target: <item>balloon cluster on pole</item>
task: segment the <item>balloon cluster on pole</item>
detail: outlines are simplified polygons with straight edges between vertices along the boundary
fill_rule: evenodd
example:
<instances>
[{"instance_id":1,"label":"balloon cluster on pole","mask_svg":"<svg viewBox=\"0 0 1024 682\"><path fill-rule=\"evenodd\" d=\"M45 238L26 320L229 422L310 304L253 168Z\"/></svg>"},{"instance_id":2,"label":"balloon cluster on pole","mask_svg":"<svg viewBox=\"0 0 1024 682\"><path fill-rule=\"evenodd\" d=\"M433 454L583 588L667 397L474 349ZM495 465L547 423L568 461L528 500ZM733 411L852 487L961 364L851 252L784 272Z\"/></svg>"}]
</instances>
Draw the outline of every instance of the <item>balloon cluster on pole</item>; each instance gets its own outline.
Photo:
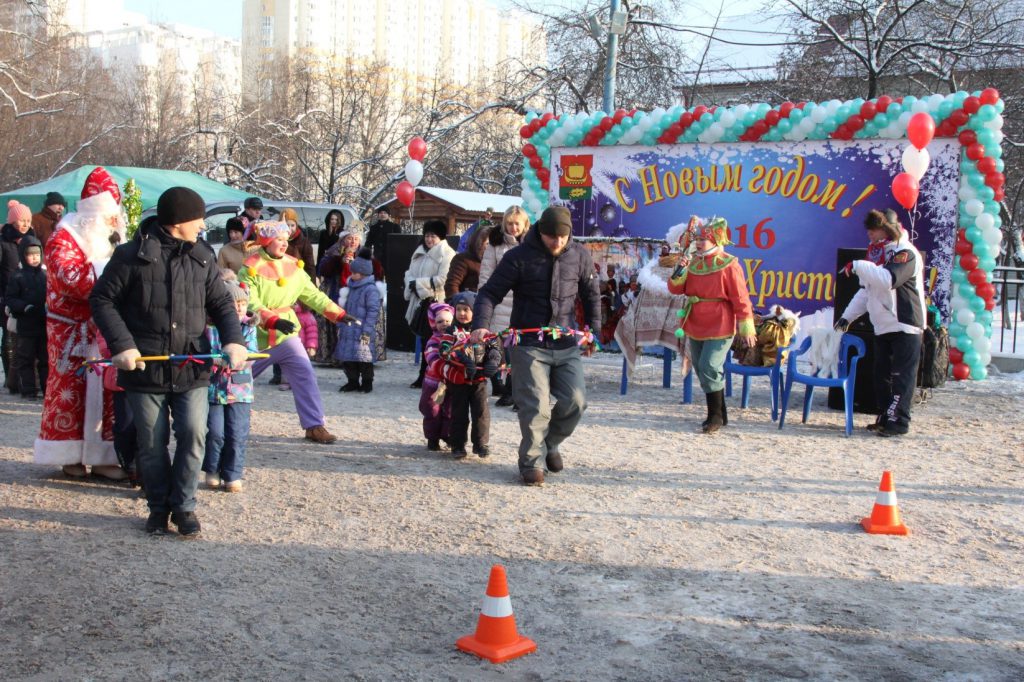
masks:
<instances>
[{"instance_id":1,"label":"balloon cluster on pole","mask_svg":"<svg viewBox=\"0 0 1024 682\"><path fill-rule=\"evenodd\" d=\"M954 346L951 350L955 379L984 379L990 359L992 314L995 292L991 277L1002 236L999 202L1004 199L1005 176L1001 150L1004 105L997 90L990 88L972 93L962 91L919 98L912 96L841 101L740 104L734 107L657 108L649 112L622 109L612 112L545 114L529 113L520 131L524 161L522 188L523 207L534 221L548 204L551 178L551 148L690 143L874 139L910 139L911 145L904 151L899 183L894 179L893 194L902 205L913 207L918 197L920 180L931 162L926 146L932 137L957 138L961 145L958 233L952 275L949 331Z\"/></svg>"},{"instance_id":2,"label":"balloon cluster on pole","mask_svg":"<svg viewBox=\"0 0 1024 682\"><path fill-rule=\"evenodd\" d=\"M427 144L420 136L412 138L408 144L408 155L410 159L404 167L405 180L398 184L396 188L396 199L405 206L410 207L415 201L415 189L423 179L424 168L422 162L427 152Z\"/></svg>"}]
</instances>

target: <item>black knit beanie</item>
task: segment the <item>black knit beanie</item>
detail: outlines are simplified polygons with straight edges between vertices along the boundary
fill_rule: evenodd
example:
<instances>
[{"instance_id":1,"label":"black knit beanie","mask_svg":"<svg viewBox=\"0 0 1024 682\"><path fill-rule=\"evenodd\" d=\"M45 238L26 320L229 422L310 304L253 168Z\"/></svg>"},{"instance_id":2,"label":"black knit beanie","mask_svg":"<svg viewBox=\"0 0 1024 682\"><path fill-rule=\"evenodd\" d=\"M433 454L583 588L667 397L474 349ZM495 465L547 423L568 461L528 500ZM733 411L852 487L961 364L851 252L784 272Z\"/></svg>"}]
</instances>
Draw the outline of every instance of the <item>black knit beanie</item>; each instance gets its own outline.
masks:
<instances>
[{"instance_id":1,"label":"black knit beanie","mask_svg":"<svg viewBox=\"0 0 1024 682\"><path fill-rule=\"evenodd\" d=\"M187 187L172 187L167 190L159 197L157 205L157 215L159 223L164 226L177 225L205 217L205 202L199 194Z\"/></svg>"}]
</instances>

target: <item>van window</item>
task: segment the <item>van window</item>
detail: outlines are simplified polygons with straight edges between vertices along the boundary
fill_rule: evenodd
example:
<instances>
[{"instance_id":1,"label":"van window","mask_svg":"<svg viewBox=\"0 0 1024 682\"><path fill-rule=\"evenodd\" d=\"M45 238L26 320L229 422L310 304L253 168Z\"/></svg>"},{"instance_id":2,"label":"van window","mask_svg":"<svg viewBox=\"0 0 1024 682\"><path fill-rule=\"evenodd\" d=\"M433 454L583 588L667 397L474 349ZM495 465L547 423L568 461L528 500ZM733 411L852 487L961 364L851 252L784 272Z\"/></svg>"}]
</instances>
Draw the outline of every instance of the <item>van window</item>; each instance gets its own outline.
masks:
<instances>
[{"instance_id":1,"label":"van window","mask_svg":"<svg viewBox=\"0 0 1024 682\"><path fill-rule=\"evenodd\" d=\"M208 212L205 218L206 227L207 229L206 240L211 243L220 243L226 241L226 224L227 220L237 215L237 211L236 207L219 207Z\"/></svg>"}]
</instances>

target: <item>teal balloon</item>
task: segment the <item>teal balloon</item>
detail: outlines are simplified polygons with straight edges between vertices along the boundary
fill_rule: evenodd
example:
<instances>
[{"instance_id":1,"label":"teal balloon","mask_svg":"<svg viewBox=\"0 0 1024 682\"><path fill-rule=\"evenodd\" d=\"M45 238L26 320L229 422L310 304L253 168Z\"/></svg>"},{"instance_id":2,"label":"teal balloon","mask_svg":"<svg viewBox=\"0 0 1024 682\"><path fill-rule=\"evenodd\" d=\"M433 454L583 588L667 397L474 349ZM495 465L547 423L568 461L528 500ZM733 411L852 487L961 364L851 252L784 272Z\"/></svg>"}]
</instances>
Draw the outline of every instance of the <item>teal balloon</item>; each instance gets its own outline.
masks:
<instances>
[{"instance_id":1,"label":"teal balloon","mask_svg":"<svg viewBox=\"0 0 1024 682\"><path fill-rule=\"evenodd\" d=\"M609 132L609 135L617 139L619 137L625 132L621 124L617 124L612 127Z\"/></svg>"},{"instance_id":2,"label":"teal balloon","mask_svg":"<svg viewBox=\"0 0 1024 682\"><path fill-rule=\"evenodd\" d=\"M782 136L790 132L792 128L792 124L789 120L785 119L781 119L778 123L776 128Z\"/></svg>"},{"instance_id":3,"label":"teal balloon","mask_svg":"<svg viewBox=\"0 0 1024 682\"><path fill-rule=\"evenodd\" d=\"M976 114L976 117L983 121L987 122L993 120L997 114L997 112L994 106L985 104L981 106Z\"/></svg>"},{"instance_id":4,"label":"teal balloon","mask_svg":"<svg viewBox=\"0 0 1024 682\"><path fill-rule=\"evenodd\" d=\"M1005 105L1002 99L999 99L994 106L998 114L1002 114L1004 110Z\"/></svg>"},{"instance_id":5,"label":"teal balloon","mask_svg":"<svg viewBox=\"0 0 1024 682\"><path fill-rule=\"evenodd\" d=\"M662 117L660 122L662 130L670 126L676 119L666 114Z\"/></svg>"},{"instance_id":6,"label":"teal balloon","mask_svg":"<svg viewBox=\"0 0 1024 682\"><path fill-rule=\"evenodd\" d=\"M956 337L956 347L960 350L965 353L973 349L973 340L964 332Z\"/></svg>"},{"instance_id":7,"label":"teal balloon","mask_svg":"<svg viewBox=\"0 0 1024 682\"><path fill-rule=\"evenodd\" d=\"M684 111L683 107L677 105L672 107L669 111L670 116L677 121ZM722 109L720 108L716 111L721 111Z\"/></svg>"},{"instance_id":8,"label":"teal balloon","mask_svg":"<svg viewBox=\"0 0 1024 682\"><path fill-rule=\"evenodd\" d=\"M803 110L798 109L793 109L790 113L789 117L790 122L795 125L801 121L805 115Z\"/></svg>"},{"instance_id":9,"label":"teal balloon","mask_svg":"<svg viewBox=\"0 0 1024 682\"><path fill-rule=\"evenodd\" d=\"M999 228L1001 228L1002 224L1003 224L1000 216L998 215L994 215L996 216L993 216L994 223L994 227Z\"/></svg>"},{"instance_id":10,"label":"teal balloon","mask_svg":"<svg viewBox=\"0 0 1024 682\"><path fill-rule=\"evenodd\" d=\"M900 104L896 102L890 104L885 113L889 117L890 121L896 121L899 117L903 110Z\"/></svg>"},{"instance_id":11,"label":"teal balloon","mask_svg":"<svg viewBox=\"0 0 1024 682\"><path fill-rule=\"evenodd\" d=\"M910 95L903 98L902 106L904 107L904 110L909 110L913 108L913 104L917 102L918 98L912 95Z\"/></svg>"},{"instance_id":12,"label":"teal balloon","mask_svg":"<svg viewBox=\"0 0 1024 682\"><path fill-rule=\"evenodd\" d=\"M984 200L984 210L992 215L998 215L1001 208L999 204L993 200Z\"/></svg>"},{"instance_id":13,"label":"teal balloon","mask_svg":"<svg viewBox=\"0 0 1024 682\"><path fill-rule=\"evenodd\" d=\"M993 159L1000 160L1003 154L1003 150L1001 146L995 146L990 149L986 149L986 155L993 158Z\"/></svg>"},{"instance_id":14,"label":"teal balloon","mask_svg":"<svg viewBox=\"0 0 1024 682\"><path fill-rule=\"evenodd\" d=\"M967 282L967 273L961 268L957 267L952 270L950 275L952 283L957 285L962 284Z\"/></svg>"},{"instance_id":15,"label":"teal balloon","mask_svg":"<svg viewBox=\"0 0 1024 682\"><path fill-rule=\"evenodd\" d=\"M973 224L973 217L972 219L971 226L965 229L965 235L968 241L969 241L973 244L979 242L982 238L982 230ZM966 222L961 224L967 224Z\"/></svg>"},{"instance_id":16,"label":"teal balloon","mask_svg":"<svg viewBox=\"0 0 1024 682\"><path fill-rule=\"evenodd\" d=\"M985 177L975 170L975 171L968 175L967 179L970 186L976 189L980 189L981 187L985 187Z\"/></svg>"},{"instance_id":17,"label":"teal balloon","mask_svg":"<svg viewBox=\"0 0 1024 682\"><path fill-rule=\"evenodd\" d=\"M973 161L970 160L965 157L963 157L960 162L960 172L961 176L966 176L972 173L976 173L977 171L976 167Z\"/></svg>"},{"instance_id":18,"label":"teal balloon","mask_svg":"<svg viewBox=\"0 0 1024 682\"><path fill-rule=\"evenodd\" d=\"M988 148L995 145L996 141L994 131L988 128L984 128L976 133L977 141L987 149Z\"/></svg>"},{"instance_id":19,"label":"teal balloon","mask_svg":"<svg viewBox=\"0 0 1024 682\"><path fill-rule=\"evenodd\" d=\"M961 90L954 93L953 100L954 104L958 107L962 105L965 99L969 96L967 92Z\"/></svg>"},{"instance_id":20,"label":"teal balloon","mask_svg":"<svg viewBox=\"0 0 1024 682\"><path fill-rule=\"evenodd\" d=\"M743 120L744 125L749 128L751 126L758 120L758 116L756 111L749 111L744 115Z\"/></svg>"},{"instance_id":21,"label":"teal balloon","mask_svg":"<svg viewBox=\"0 0 1024 682\"><path fill-rule=\"evenodd\" d=\"M770 104L764 103L759 103L756 107L757 114L758 118L763 118L771 108Z\"/></svg>"},{"instance_id":22,"label":"teal balloon","mask_svg":"<svg viewBox=\"0 0 1024 682\"><path fill-rule=\"evenodd\" d=\"M972 284L965 283L958 285L957 290L960 296L968 300L968 301L976 296L976 292Z\"/></svg>"},{"instance_id":23,"label":"teal balloon","mask_svg":"<svg viewBox=\"0 0 1024 682\"><path fill-rule=\"evenodd\" d=\"M995 171L1002 173L1005 168L1005 162L1001 159L995 159Z\"/></svg>"},{"instance_id":24,"label":"teal balloon","mask_svg":"<svg viewBox=\"0 0 1024 682\"><path fill-rule=\"evenodd\" d=\"M941 120L948 118L952 112L954 108L953 102L946 101L939 105L937 113Z\"/></svg>"},{"instance_id":25,"label":"teal balloon","mask_svg":"<svg viewBox=\"0 0 1024 682\"><path fill-rule=\"evenodd\" d=\"M981 312L985 310L985 301L979 296L975 296L973 299L969 299L968 303L969 307L976 315Z\"/></svg>"},{"instance_id":26,"label":"teal balloon","mask_svg":"<svg viewBox=\"0 0 1024 682\"><path fill-rule=\"evenodd\" d=\"M731 130L734 137L738 138L740 136L746 131L746 127L741 124L737 124L732 126Z\"/></svg>"},{"instance_id":27,"label":"teal balloon","mask_svg":"<svg viewBox=\"0 0 1024 682\"><path fill-rule=\"evenodd\" d=\"M984 309L976 313L976 321L980 323L984 327L987 329L991 328L993 321L993 315L992 311L986 310Z\"/></svg>"},{"instance_id":28,"label":"teal balloon","mask_svg":"<svg viewBox=\"0 0 1024 682\"><path fill-rule=\"evenodd\" d=\"M979 381L986 379L988 375L986 367L982 366L980 362L977 366L972 366L970 373L970 379Z\"/></svg>"},{"instance_id":29,"label":"teal balloon","mask_svg":"<svg viewBox=\"0 0 1024 682\"><path fill-rule=\"evenodd\" d=\"M701 123L705 126L707 126L714 122L714 115L709 112L705 112L699 119Z\"/></svg>"},{"instance_id":30,"label":"teal balloon","mask_svg":"<svg viewBox=\"0 0 1024 682\"><path fill-rule=\"evenodd\" d=\"M983 257L979 257L979 263L978 267L987 272L991 272L996 266L996 261L994 257L990 256Z\"/></svg>"},{"instance_id":31,"label":"teal balloon","mask_svg":"<svg viewBox=\"0 0 1024 682\"><path fill-rule=\"evenodd\" d=\"M887 126L890 121L889 116L885 113L878 113L872 120L879 128L883 128Z\"/></svg>"},{"instance_id":32,"label":"teal balloon","mask_svg":"<svg viewBox=\"0 0 1024 682\"><path fill-rule=\"evenodd\" d=\"M973 347L969 350L965 350L963 353L963 362L972 368L972 375L975 366L980 364L980 354Z\"/></svg>"},{"instance_id":33,"label":"teal balloon","mask_svg":"<svg viewBox=\"0 0 1024 682\"><path fill-rule=\"evenodd\" d=\"M981 259L990 255L991 255L990 247L986 241L977 241L972 244L972 251L979 259L979 264Z\"/></svg>"},{"instance_id":34,"label":"teal balloon","mask_svg":"<svg viewBox=\"0 0 1024 682\"><path fill-rule=\"evenodd\" d=\"M954 317L949 324L947 330L951 339L958 339L959 337L966 336L966 328L958 323Z\"/></svg>"},{"instance_id":35,"label":"teal balloon","mask_svg":"<svg viewBox=\"0 0 1024 682\"><path fill-rule=\"evenodd\" d=\"M622 121L619 125L626 131L630 130L635 124L633 119L626 117Z\"/></svg>"},{"instance_id":36,"label":"teal balloon","mask_svg":"<svg viewBox=\"0 0 1024 682\"><path fill-rule=\"evenodd\" d=\"M642 139L642 143L646 146L651 146L655 144L657 139L655 135L649 132L644 135Z\"/></svg>"},{"instance_id":37,"label":"teal balloon","mask_svg":"<svg viewBox=\"0 0 1024 682\"><path fill-rule=\"evenodd\" d=\"M977 188L976 191L977 196L981 201L986 202L994 201L994 190L987 185Z\"/></svg>"}]
</instances>

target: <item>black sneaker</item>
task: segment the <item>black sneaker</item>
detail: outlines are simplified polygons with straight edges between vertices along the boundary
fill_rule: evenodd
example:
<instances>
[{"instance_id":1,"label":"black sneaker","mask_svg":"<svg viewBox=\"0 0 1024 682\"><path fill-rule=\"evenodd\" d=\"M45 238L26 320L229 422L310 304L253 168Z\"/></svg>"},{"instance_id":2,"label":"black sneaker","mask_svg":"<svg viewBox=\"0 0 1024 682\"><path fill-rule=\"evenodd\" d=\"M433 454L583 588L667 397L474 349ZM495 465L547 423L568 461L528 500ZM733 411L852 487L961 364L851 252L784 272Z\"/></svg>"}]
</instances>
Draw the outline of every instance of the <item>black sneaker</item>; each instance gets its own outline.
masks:
<instances>
[{"instance_id":1,"label":"black sneaker","mask_svg":"<svg viewBox=\"0 0 1024 682\"><path fill-rule=\"evenodd\" d=\"M562 459L559 452L556 451L547 453L545 461L548 471L552 473L560 472L564 467Z\"/></svg>"},{"instance_id":2,"label":"black sneaker","mask_svg":"<svg viewBox=\"0 0 1024 682\"><path fill-rule=\"evenodd\" d=\"M415 389L421 389L423 384L423 381L421 377L410 384L410 388Z\"/></svg>"},{"instance_id":3,"label":"black sneaker","mask_svg":"<svg viewBox=\"0 0 1024 682\"><path fill-rule=\"evenodd\" d=\"M201 526L198 518L194 512L188 511L183 512L173 512L171 515L172 522L177 526L178 532L182 537L191 537L198 536L201 531Z\"/></svg>"},{"instance_id":4,"label":"black sneaker","mask_svg":"<svg viewBox=\"0 0 1024 682\"><path fill-rule=\"evenodd\" d=\"M888 438L891 437L897 437L907 435L909 429L905 427L900 427L893 424L887 424L876 431L877 436Z\"/></svg>"},{"instance_id":5,"label":"black sneaker","mask_svg":"<svg viewBox=\"0 0 1024 682\"><path fill-rule=\"evenodd\" d=\"M465 447L453 447L451 454L452 454L453 459L463 459L467 457L468 453Z\"/></svg>"},{"instance_id":6,"label":"black sneaker","mask_svg":"<svg viewBox=\"0 0 1024 682\"><path fill-rule=\"evenodd\" d=\"M439 439L428 439L427 444L427 449L430 451L441 451L442 449Z\"/></svg>"},{"instance_id":7,"label":"black sneaker","mask_svg":"<svg viewBox=\"0 0 1024 682\"><path fill-rule=\"evenodd\" d=\"M485 458L490 455L489 446L484 445L480 446L473 445L473 453L477 455L481 458Z\"/></svg>"},{"instance_id":8,"label":"black sneaker","mask_svg":"<svg viewBox=\"0 0 1024 682\"><path fill-rule=\"evenodd\" d=\"M339 392L355 392L360 390L360 386L357 384L351 383L347 383L339 388Z\"/></svg>"},{"instance_id":9,"label":"black sneaker","mask_svg":"<svg viewBox=\"0 0 1024 682\"><path fill-rule=\"evenodd\" d=\"M148 534L155 535L162 535L169 532L169 527L168 523L170 514L169 512L164 511L162 512L150 512L145 525L145 530Z\"/></svg>"},{"instance_id":10,"label":"black sneaker","mask_svg":"<svg viewBox=\"0 0 1024 682\"><path fill-rule=\"evenodd\" d=\"M268 384L271 385L280 385L282 382L282 377L278 376L274 376L269 380Z\"/></svg>"},{"instance_id":11,"label":"black sneaker","mask_svg":"<svg viewBox=\"0 0 1024 682\"><path fill-rule=\"evenodd\" d=\"M497 400L495 404L497 406L504 407L508 407L513 406L514 402L511 394L506 393Z\"/></svg>"}]
</instances>

